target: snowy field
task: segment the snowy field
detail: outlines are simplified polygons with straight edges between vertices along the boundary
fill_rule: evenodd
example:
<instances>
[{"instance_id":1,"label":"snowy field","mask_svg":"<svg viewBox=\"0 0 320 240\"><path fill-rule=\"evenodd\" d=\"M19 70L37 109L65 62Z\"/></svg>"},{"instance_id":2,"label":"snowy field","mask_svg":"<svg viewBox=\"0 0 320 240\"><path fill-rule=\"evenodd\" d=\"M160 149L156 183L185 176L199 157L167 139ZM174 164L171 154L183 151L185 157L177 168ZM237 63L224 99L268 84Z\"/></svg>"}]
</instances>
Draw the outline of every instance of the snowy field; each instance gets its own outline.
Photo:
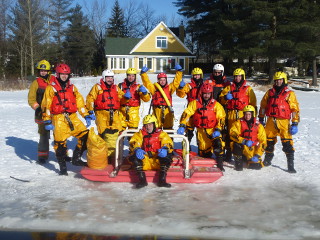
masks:
<instances>
[{"instance_id":1,"label":"snowy field","mask_svg":"<svg viewBox=\"0 0 320 240\"><path fill-rule=\"evenodd\" d=\"M43 166L36 164L38 135L36 125L33 119L33 111L27 104L27 91L0 92L0 131L1 135L0 150L0 231L60 231L125 236L161 236L167 238L244 239L320 239L320 163L319 159L320 147L320 93L295 91L301 108L301 121L298 134L294 136L296 152L295 161L296 174L286 173L287 163L280 142L276 145L276 152L272 165L259 171L246 169L242 172L235 171L232 166L225 166L226 170L223 177L211 184L175 184L169 189L160 188L152 183L140 190L134 189L131 183L102 183L86 181L79 175L80 167L68 165L69 176L58 176L58 167L52 146L50 150L49 162ZM79 78L72 80L85 97L98 78ZM174 106L176 117L175 130L178 126L178 120L186 104L185 100L174 96ZM255 90L259 104L264 92ZM147 113L149 107L149 103L142 105L142 112ZM74 139L70 139L69 146L72 150L75 145ZM116 75L116 82L121 81L125 75ZM197 150L194 137L192 144L193 151ZM169 82L173 80L173 75L169 75ZM156 75L149 76L154 80Z\"/></svg>"}]
</instances>

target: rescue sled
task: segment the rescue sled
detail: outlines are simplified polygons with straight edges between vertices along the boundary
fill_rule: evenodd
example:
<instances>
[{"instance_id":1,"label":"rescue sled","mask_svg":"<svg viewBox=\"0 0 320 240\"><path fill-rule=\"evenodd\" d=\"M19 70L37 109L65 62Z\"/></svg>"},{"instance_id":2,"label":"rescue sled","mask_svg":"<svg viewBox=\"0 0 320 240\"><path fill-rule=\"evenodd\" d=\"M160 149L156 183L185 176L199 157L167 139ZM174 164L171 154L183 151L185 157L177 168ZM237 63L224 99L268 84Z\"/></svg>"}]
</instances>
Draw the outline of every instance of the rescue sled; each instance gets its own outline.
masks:
<instances>
[{"instance_id":1,"label":"rescue sled","mask_svg":"<svg viewBox=\"0 0 320 240\"><path fill-rule=\"evenodd\" d=\"M212 183L219 179L223 174L219 168L217 168L215 159L209 158L203 158L198 156L193 152L189 152L189 143L187 137L176 134L174 130L165 130L172 139L182 138L182 149L175 149L174 152L173 162L167 173L167 182L172 183ZM118 138L116 144L115 156L116 156L114 165L109 165L105 168L101 170L93 169L85 167L79 173L85 178L92 181L107 182L127 182L134 183L138 182L138 176L135 169L133 167L128 161L128 157L123 157L124 143L125 137L130 137L139 130L125 130ZM153 171L145 171L146 175L147 181L157 183L158 179L159 171Z\"/></svg>"}]
</instances>

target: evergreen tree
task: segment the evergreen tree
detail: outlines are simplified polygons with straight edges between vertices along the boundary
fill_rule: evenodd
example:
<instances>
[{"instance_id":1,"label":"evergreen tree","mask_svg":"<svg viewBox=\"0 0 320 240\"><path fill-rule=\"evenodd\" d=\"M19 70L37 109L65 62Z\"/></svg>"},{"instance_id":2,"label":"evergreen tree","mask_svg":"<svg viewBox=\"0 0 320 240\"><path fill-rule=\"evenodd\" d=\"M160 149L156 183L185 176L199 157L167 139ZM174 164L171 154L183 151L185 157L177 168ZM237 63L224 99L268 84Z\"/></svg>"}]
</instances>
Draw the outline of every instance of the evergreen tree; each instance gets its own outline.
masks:
<instances>
[{"instance_id":1,"label":"evergreen tree","mask_svg":"<svg viewBox=\"0 0 320 240\"><path fill-rule=\"evenodd\" d=\"M68 20L68 19L70 12L70 6L72 2L72 0L50 0L50 5L49 10L50 14L48 14L51 20L51 31L53 32L52 36L53 36L55 42L55 46L54 51L55 49L54 57L56 62L62 58L62 45L64 34L65 25Z\"/></svg>"},{"instance_id":2,"label":"evergreen tree","mask_svg":"<svg viewBox=\"0 0 320 240\"><path fill-rule=\"evenodd\" d=\"M107 36L110 37L127 37L127 30L125 24L124 14L123 11L120 6L118 0L115 0L114 7L113 5L112 11L112 15L109 19L108 24L109 26L107 32Z\"/></svg>"},{"instance_id":3,"label":"evergreen tree","mask_svg":"<svg viewBox=\"0 0 320 240\"><path fill-rule=\"evenodd\" d=\"M69 19L70 23L66 30L66 34L64 44L64 51L66 62L70 65L72 72L81 75L85 74L89 74L91 70L93 54L94 50L94 36L93 31L89 28L88 23L88 19L84 16L80 5L76 5L76 7L71 10L70 18Z\"/></svg>"}]
</instances>

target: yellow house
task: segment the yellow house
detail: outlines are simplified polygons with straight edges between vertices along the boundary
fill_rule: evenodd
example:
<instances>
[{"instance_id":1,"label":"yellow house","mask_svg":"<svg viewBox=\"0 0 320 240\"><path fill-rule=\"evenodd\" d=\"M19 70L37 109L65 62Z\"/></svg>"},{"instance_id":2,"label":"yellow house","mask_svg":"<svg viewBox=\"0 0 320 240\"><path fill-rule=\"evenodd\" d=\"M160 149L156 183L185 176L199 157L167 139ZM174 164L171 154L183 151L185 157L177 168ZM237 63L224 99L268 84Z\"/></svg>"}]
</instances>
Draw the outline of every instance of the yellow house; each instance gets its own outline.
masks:
<instances>
[{"instance_id":1,"label":"yellow house","mask_svg":"<svg viewBox=\"0 0 320 240\"><path fill-rule=\"evenodd\" d=\"M132 67L139 70L145 65L149 68L149 72L157 73L162 72L170 73L175 71L174 68L177 63L181 65L186 72L189 72L189 65L190 59L195 57L189 49L184 44L184 30L183 26L176 28L169 28L161 21L147 36L142 39L136 38L106 38L106 48L107 68L112 70L116 73L125 73L127 69ZM176 34L180 35L178 38Z\"/></svg>"}]
</instances>

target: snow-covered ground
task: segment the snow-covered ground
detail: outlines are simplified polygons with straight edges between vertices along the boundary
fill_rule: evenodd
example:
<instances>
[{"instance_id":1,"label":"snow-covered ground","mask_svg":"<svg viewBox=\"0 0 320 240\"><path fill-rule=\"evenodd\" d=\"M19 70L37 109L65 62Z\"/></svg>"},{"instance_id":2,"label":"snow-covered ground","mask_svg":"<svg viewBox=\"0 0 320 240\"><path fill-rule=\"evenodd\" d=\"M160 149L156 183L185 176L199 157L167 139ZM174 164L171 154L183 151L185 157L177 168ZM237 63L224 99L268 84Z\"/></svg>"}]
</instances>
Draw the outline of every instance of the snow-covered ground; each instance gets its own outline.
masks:
<instances>
[{"instance_id":1,"label":"snow-covered ground","mask_svg":"<svg viewBox=\"0 0 320 240\"><path fill-rule=\"evenodd\" d=\"M140 190L134 189L131 183L105 183L91 182L82 178L79 174L80 168L68 164L69 176L58 176L58 167L52 146L50 150L50 162L42 166L36 164L38 135L36 125L33 120L33 111L27 104L27 91L0 92L0 131L1 135L0 150L0 231L60 231L128 236L156 235L171 238L242 239L320 239L320 163L319 159L320 147L320 93L296 91L301 109L301 121L298 134L294 136L296 152L295 157L296 174L286 173L287 165L285 155L282 151L280 141L276 146L276 154L271 167L264 168L259 171L246 169L242 172L234 171L233 166L226 166L226 171L223 177L211 184L175 184L169 189L160 188L152 183ZM80 78L73 80L85 97L98 78ZM174 96L174 106L176 117L175 130L178 126L178 120L186 104L185 100ZM264 92L256 90L259 103ZM145 114L149 108L149 103L142 106L142 110ZM72 150L75 145L74 139L70 139L69 145ZM123 75L116 75L117 82L123 79ZM192 143L194 151L196 149L194 138ZM155 81L155 74L150 76ZM169 82L174 77L170 74Z\"/></svg>"}]
</instances>

